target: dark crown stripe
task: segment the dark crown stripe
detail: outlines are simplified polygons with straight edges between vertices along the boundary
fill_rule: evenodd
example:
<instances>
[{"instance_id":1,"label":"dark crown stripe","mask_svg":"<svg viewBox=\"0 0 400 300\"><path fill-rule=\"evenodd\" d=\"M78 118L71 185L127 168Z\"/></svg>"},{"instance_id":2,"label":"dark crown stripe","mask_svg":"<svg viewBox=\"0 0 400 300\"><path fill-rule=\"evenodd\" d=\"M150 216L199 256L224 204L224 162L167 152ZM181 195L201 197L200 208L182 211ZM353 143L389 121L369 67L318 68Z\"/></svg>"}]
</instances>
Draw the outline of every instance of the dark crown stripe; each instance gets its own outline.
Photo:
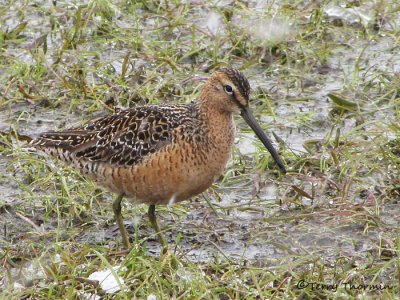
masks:
<instances>
[{"instance_id":1,"label":"dark crown stripe","mask_svg":"<svg viewBox=\"0 0 400 300\"><path fill-rule=\"evenodd\" d=\"M250 92L250 85L244 74L237 70L238 69L230 68L222 68L221 71L226 74L229 78L239 90L243 97L247 100L249 100Z\"/></svg>"}]
</instances>

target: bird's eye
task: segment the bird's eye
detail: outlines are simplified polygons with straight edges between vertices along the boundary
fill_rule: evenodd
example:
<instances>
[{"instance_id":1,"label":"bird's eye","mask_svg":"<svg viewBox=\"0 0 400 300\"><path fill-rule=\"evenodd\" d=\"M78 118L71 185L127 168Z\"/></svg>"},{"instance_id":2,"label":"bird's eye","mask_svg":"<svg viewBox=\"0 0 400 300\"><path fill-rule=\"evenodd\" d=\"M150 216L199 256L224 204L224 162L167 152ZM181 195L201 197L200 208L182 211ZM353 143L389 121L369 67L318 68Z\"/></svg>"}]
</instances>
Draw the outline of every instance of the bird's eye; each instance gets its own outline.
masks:
<instances>
[{"instance_id":1,"label":"bird's eye","mask_svg":"<svg viewBox=\"0 0 400 300\"><path fill-rule=\"evenodd\" d=\"M229 95L233 95L233 88L229 85L224 85L224 89L227 94Z\"/></svg>"}]
</instances>

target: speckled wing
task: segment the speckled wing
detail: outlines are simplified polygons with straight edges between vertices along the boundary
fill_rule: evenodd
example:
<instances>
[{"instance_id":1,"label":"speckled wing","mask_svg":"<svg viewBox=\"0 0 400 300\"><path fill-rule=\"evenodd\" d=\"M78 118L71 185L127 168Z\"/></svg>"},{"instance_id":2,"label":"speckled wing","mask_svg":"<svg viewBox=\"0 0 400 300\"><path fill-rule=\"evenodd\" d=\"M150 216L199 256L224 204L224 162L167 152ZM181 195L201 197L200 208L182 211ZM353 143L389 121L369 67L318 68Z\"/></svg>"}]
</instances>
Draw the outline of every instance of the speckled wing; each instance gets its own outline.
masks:
<instances>
[{"instance_id":1,"label":"speckled wing","mask_svg":"<svg viewBox=\"0 0 400 300\"><path fill-rule=\"evenodd\" d=\"M48 132L44 133L37 139L31 142L32 146L41 149L67 162L71 160L71 153L77 158L82 158L91 161L99 161L109 162L115 165L121 165L129 166L137 164L149 155L158 151L167 145L173 142L174 130L179 130L182 124L186 124L182 128L189 130L194 127L187 123L194 119L190 118L193 111L192 106L176 105L170 105L168 106L145 106L134 109L121 111L116 114L100 119L82 127L59 132ZM66 153L59 154L61 150Z\"/></svg>"}]
</instances>

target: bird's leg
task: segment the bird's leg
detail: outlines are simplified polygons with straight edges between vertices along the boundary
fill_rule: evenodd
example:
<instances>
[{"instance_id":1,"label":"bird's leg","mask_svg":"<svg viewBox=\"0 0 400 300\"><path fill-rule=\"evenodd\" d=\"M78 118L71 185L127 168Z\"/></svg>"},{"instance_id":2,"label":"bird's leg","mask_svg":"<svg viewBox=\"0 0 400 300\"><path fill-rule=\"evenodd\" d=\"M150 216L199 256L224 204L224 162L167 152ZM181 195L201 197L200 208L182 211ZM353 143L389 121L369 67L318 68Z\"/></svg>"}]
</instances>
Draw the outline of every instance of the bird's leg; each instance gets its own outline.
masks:
<instances>
[{"instance_id":1,"label":"bird's leg","mask_svg":"<svg viewBox=\"0 0 400 300\"><path fill-rule=\"evenodd\" d=\"M164 238L164 237L161 232L158 224L156 219L155 212L155 205L149 205L148 214L149 219L153 228L156 232L158 238L163 247L164 250L167 249L168 245Z\"/></svg>"},{"instance_id":2,"label":"bird's leg","mask_svg":"<svg viewBox=\"0 0 400 300\"><path fill-rule=\"evenodd\" d=\"M115 219L119 227L120 232L122 237L122 242L125 248L129 250L130 246L128 234L123 222L123 220L121 212L121 202L124 196L123 192L117 196L113 203L113 210L115 217Z\"/></svg>"}]
</instances>

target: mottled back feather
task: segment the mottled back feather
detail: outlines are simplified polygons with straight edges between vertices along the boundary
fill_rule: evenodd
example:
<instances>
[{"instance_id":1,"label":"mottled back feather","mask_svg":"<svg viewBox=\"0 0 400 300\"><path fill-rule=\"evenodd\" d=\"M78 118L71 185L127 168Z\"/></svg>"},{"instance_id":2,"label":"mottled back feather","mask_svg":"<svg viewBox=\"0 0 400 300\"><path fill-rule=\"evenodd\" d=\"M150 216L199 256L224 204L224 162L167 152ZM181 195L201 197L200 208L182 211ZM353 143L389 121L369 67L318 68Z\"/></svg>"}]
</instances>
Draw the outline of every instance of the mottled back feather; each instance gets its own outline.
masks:
<instances>
[{"instance_id":1,"label":"mottled back feather","mask_svg":"<svg viewBox=\"0 0 400 300\"><path fill-rule=\"evenodd\" d=\"M113 115L99 119L84 126L60 132L47 132L31 142L32 146L47 151L51 154L52 149L60 149L73 154L78 158L82 158L91 161L104 161L116 165L132 166L140 162L152 153L156 152L174 141L177 135L173 131L183 130L179 137L192 139L200 127L196 123L199 119L194 104L187 105L144 106L121 111Z\"/></svg>"}]
</instances>

